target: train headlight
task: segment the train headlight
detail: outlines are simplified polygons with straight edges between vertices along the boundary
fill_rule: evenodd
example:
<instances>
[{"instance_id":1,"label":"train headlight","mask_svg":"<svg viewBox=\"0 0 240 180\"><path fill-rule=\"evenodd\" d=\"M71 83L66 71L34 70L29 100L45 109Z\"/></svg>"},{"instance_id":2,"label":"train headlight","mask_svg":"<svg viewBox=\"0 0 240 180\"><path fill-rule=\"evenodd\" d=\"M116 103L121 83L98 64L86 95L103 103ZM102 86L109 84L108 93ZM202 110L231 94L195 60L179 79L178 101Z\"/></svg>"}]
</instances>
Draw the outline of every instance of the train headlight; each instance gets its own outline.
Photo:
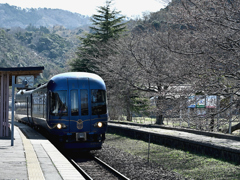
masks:
<instances>
[{"instance_id":1,"label":"train headlight","mask_svg":"<svg viewBox=\"0 0 240 180\"><path fill-rule=\"evenodd\" d=\"M102 126L103 128L103 123L102 122L98 122L97 125L97 127L101 128Z\"/></svg>"},{"instance_id":2,"label":"train headlight","mask_svg":"<svg viewBox=\"0 0 240 180\"><path fill-rule=\"evenodd\" d=\"M68 127L64 124L62 123L59 123L55 124L56 125L52 128L62 129L66 129Z\"/></svg>"},{"instance_id":3,"label":"train headlight","mask_svg":"<svg viewBox=\"0 0 240 180\"><path fill-rule=\"evenodd\" d=\"M94 127L98 128L102 128L106 125L105 124L104 122L96 122L94 125Z\"/></svg>"},{"instance_id":4,"label":"train headlight","mask_svg":"<svg viewBox=\"0 0 240 180\"><path fill-rule=\"evenodd\" d=\"M59 123L55 126L59 129L62 129L62 124Z\"/></svg>"}]
</instances>

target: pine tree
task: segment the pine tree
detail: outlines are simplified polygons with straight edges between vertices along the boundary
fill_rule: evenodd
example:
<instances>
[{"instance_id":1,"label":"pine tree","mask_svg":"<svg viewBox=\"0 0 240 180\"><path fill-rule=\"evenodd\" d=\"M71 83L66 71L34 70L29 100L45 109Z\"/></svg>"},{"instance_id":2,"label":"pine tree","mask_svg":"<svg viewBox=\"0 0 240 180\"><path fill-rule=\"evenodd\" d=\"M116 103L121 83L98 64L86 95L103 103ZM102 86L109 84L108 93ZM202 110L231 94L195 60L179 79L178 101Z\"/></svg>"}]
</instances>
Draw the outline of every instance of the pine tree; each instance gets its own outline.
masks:
<instances>
[{"instance_id":1,"label":"pine tree","mask_svg":"<svg viewBox=\"0 0 240 180\"><path fill-rule=\"evenodd\" d=\"M126 25L123 21L125 17L120 15L120 11L111 10L111 2L113 1L109 0L111 1L106 1L106 5L98 7L98 11L97 9L98 14L93 15L91 19L92 23L93 21L93 26L89 26L91 33L86 34L86 37L80 37L81 42L81 46L78 48L78 52L76 52L77 56L70 65L72 66L72 70L75 71L94 72L98 69L97 68L94 61L92 57L96 57L100 56L99 50L95 48L95 45L101 43L107 43L109 39L118 39L121 35L126 29Z\"/></svg>"}]
</instances>

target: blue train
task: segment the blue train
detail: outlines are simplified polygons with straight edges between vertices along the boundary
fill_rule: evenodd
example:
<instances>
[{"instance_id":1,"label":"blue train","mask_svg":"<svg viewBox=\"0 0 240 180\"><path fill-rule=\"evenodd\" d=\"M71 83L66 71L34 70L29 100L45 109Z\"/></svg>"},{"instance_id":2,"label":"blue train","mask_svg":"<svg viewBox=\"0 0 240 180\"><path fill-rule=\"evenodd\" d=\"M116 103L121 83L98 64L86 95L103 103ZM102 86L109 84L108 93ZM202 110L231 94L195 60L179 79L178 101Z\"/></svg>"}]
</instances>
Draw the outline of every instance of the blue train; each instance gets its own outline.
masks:
<instances>
[{"instance_id":1,"label":"blue train","mask_svg":"<svg viewBox=\"0 0 240 180\"><path fill-rule=\"evenodd\" d=\"M107 124L108 116L106 94L106 87L102 78L95 74L79 72L69 72L60 74L53 77L45 84L31 90L20 90L16 95L15 103L16 119L32 126L38 126L50 131L48 132L64 144L65 149L89 149L87 150L101 149L103 143L105 139L105 133L107 129Z\"/></svg>"}]
</instances>

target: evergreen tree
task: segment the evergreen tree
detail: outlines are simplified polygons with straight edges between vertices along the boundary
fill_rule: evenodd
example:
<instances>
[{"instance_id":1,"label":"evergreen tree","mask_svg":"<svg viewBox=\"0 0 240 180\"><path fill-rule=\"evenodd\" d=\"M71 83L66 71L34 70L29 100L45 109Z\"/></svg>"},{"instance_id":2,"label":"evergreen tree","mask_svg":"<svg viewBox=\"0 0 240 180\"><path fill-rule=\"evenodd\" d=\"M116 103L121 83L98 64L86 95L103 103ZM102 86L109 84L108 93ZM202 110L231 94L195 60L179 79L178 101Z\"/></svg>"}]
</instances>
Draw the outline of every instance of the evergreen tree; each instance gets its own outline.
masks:
<instances>
[{"instance_id":1,"label":"evergreen tree","mask_svg":"<svg viewBox=\"0 0 240 180\"><path fill-rule=\"evenodd\" d=\"M99 51L95 46L100 43L105 43L110 39L118 39L122 33L126 30L126 25L123 21L125 17L120 15L120 11L111 10L111 2L113 1L109 0L111 1L106 1L106 5L104 6L99 6L97 12L100 14L96 14L92 16L91 21L93 22L93 26L90 27L90 32L92 32L93 33L89 33L84 37L80 37L81 42L81 46L78 48L78 52L76 52L77 56L77 58L73 60L71 64L72 68L73 71L92 72L96 72L97 68L94 61L92 57L96 57L101 56L103 55L99 53Z\"/></svg>"}]
</instances>

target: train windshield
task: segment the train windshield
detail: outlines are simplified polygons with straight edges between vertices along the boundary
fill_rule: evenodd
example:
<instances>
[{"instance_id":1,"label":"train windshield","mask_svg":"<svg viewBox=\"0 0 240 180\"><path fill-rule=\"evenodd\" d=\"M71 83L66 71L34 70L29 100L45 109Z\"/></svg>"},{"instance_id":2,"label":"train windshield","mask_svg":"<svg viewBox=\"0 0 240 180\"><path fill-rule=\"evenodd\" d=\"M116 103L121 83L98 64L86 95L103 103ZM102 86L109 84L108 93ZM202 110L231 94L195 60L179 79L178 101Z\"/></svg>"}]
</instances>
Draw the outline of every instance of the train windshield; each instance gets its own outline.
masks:
<instances>
[{"instance_id":1,"label":"train windshield","mask_svg":"<svg viewBox=\"0 0 240 180\"><path fill-rule=\"evenodd\" d=\"M67 91L56 91L51 93L50 94L50 114L56 116L67 116L68 114L67 108L68 109L67 101L68 103L67 98Z\"/></svg>"},{"instance_id":2,"label":"train windshield","mask_svg":"<svg viewBox=\"0 0 240 180\"><path fill-rule=\"evenodd\" d=\"M98 115L105 114L107 113L106 102L106 91L102 90L91 90L91 97L92 111L92 115Z\"/></svg>"}]
</instances>

